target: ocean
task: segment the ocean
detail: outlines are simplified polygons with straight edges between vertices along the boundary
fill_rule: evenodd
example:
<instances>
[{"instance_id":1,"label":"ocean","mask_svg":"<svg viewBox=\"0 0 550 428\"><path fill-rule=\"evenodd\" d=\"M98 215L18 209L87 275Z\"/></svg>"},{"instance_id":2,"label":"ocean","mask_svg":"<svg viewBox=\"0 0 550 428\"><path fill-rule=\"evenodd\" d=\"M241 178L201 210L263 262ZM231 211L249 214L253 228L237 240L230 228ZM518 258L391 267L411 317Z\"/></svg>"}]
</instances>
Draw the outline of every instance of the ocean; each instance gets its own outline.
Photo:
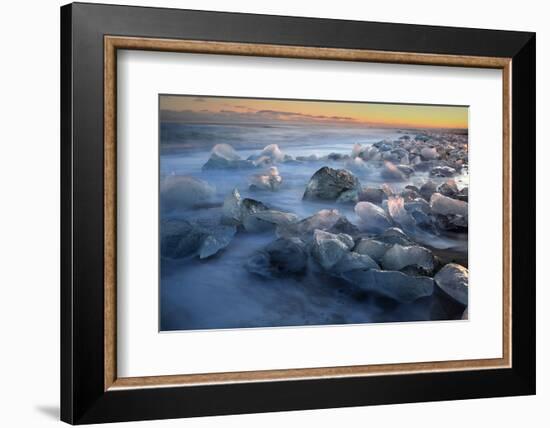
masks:
<instances>
[{"instance_id":1,"label":"ocean","mask_svg":"<svg viewBox=\"0 0 550 428\"><path fill-rule=\"evenodd\" d=\"M257 251L275 239L274 232L253 234L238 233L228 247L213 257L203 260L195 258L173 260L161 258L160 295L160 327L161 331L211 329L278 327L413 321L431 320L439 309L433 298L424 298L408 304L400 304L381 297L358 292L343 281L327 275L309 274L301 278L266 279L249 273L243 265ZM356 142L365 146L384 140L394 140L405 135L413 136L420 131L412 130L380 129L350 126L186 124L162 123L160 130L160 182L171 176L190 176L205 182L214 190L211 199L204 206L180 209L160 209L161 222L168 219L200 220L220 217L223 199L236 187L243 198L253 198L277 210L294 213L302 219L323 209L336 208L353 223L359 221L351 205L302 201L304 190L311 176L322 166L337 168L346 167L343 160L324 160L304 162L300 164L281 162L276 165L283 181L279 191L256 191L248 189L251 176L263 172L263 168L231 170L224 169L202 170L216 144L225 143L231 145L242 159L257 155L266 146L276 143L284 154L294 157L316 155L319 159L332 153L349 155ZM378 187L385 182L376 170L367 168L353 171L363 186ZM413 175L410 181L390 184L397 193L407 184L421 185L427 178L427 172ZM461 185L467 185L467 175L457 178Z\"/></svg>"}]
</instances>

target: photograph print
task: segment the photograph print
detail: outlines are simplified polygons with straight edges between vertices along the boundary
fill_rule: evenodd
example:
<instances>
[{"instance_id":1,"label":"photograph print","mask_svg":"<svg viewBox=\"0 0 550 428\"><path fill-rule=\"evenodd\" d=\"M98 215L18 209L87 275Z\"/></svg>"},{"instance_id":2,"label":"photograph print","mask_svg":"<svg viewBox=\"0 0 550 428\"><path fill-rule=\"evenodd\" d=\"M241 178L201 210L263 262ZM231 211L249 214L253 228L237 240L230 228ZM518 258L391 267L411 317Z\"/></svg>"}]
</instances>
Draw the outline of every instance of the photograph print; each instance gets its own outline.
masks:
<instances>
[{"instance_id":1,"label":"photograph print","mask_svg":"<svg viewBox=\"0 0 550 428\"><path fill-rule=\"evenodd\" d=\"M285 99L273 99L161 94L159 100L159 263L160 331L172 331L432 321L468 320L468 106L461 106Z\"/></svg>"}]
</instances>

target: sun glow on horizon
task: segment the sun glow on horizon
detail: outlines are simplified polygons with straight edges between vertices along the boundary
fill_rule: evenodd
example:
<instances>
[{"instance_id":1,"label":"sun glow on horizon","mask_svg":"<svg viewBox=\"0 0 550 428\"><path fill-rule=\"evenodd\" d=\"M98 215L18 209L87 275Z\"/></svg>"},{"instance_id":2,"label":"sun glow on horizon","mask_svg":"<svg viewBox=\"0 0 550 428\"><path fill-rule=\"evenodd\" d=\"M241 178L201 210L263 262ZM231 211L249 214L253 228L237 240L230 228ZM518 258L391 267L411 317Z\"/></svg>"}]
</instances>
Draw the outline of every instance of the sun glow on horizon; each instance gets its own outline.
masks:
<instances>
[{"instance_id":1,"label":"sun glow on horizon","mask_svg":"<svg viewBox=\"0 0 550 428\"><path fill-rule=\"evenodd\" d=\"M411 104L301 100L243 98L185 95L160 95L160 108L161 120L169 122L198 123L292 123L370 126L424 128L443 128L468 129L468 106L454 106Z\"/></svg>"}]
</instances>

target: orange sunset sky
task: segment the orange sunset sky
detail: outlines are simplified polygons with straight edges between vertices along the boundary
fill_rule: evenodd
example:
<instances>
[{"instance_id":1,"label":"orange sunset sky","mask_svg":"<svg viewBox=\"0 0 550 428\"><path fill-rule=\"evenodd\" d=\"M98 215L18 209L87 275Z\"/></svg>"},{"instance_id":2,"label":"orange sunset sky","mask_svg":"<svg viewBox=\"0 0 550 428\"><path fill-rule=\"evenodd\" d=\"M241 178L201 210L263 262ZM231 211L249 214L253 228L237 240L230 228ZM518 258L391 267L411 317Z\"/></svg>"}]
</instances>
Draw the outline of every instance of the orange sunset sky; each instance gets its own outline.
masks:
<instances>
[{"instance_id":1,"label":"orange sunset sky","mask_svg":"<svg viewBox=\"0 0 550 428\"><path fill-rule=\"evenodd\" d=\"M468 108L463 106L449 106L346 102L284 100L280 99L264 99L160 95L160 116L162 121L189 123L273 123L338 124L392 127L435 128L455 128L464 129L468 128Z\"/></svg>"}]
</instances>

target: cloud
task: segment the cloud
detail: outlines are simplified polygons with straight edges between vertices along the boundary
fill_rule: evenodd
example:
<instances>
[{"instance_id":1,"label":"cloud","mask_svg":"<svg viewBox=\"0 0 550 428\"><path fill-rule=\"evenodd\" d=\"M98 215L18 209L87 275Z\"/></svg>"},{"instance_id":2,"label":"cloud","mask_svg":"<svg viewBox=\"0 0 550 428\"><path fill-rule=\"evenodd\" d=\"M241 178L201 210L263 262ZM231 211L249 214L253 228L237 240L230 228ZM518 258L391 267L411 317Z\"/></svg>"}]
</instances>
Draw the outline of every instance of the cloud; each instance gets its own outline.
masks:
<instances>
[{"instance_id":1,"label":"cloud","mask_svg":"<svg viewBox=\"0 0 550 428\"><path fill-rule=\"evenodd\" d=\"M161 110L160 115L161 121L174 122L197 123L269 123L273 122L284 123L336 123L340 122L347 123L360 123L351 117L343 116L336 116L314 115L296 112L279 110L257 110L247 109L247 111L239 111L224 109L217 111L193 110L188 109L186 110Z\"/></svg>"},{"instance_id":2,"label":"cloud","mask_svg":"<svg viewBox=\"0 0 550 428\"><path fill-rule=\"evenodd\" d=\"M318 115L314 115L296 112L285 111L277 110L260 110L255 113L266 116L282 117L299 118L318 120L323 120L346 121L350 121L357 122L357 120L351 117L347 116L340 116L332 115L334 116Z\"/></svg>"}]
</instances>

